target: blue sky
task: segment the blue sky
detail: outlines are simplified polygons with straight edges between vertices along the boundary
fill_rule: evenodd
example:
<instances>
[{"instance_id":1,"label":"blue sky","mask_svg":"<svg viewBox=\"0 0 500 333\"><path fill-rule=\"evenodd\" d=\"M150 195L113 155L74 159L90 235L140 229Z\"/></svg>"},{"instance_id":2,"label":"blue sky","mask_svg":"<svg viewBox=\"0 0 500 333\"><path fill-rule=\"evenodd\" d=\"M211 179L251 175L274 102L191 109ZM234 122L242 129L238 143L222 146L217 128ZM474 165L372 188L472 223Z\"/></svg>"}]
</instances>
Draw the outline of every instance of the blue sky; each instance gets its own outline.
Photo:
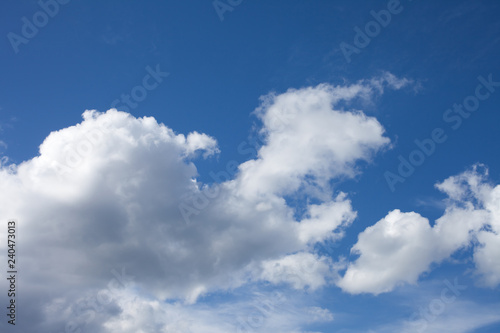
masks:
<instances>
[{"instance_id":1,"label":"blue sky","mask_svg":"<svg viewBox=\"0 0 500 333\"><path fill-rule=\"evenodd\" d=\"M2 330L117 332L292 332L497 332L500 327L499 302L500 163L496 148L499 141L500 69L500 4L495 1L239 1L38 1L7 1L1 14L0 142L1 220L17 219L19 227L20 296L16 328L1 320ZM134 281L111 291L112 298L99 311L83 303L105 293L115 273L125 268ZM2 241L0 258L6 263L6 246ZM214 181L213 173L231 176ZM0 234L6 240L7 227Z\"/></svg>"}]
</instances>

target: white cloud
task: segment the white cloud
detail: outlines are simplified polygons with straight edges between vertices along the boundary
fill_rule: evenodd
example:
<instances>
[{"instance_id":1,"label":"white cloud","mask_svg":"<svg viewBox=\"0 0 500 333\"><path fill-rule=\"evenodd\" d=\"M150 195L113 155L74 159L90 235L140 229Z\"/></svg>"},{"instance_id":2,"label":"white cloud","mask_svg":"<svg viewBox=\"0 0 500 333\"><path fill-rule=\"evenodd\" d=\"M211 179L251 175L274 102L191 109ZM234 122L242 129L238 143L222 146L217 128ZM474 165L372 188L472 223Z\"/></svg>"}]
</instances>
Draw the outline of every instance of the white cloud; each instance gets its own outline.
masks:
<instances>
[{"instance_id":1,"label":"white cloud","mask_svg":"<svg viewBox=\"0 0 500 333\"><path fill-rule=\"evenodd\" d=\"M331 276L330 267L331 266L330 259L326 257L319 257L315 254L302 252L295 254L286 256L276 260L268 260L263 263L263 267L262 278L267 281L277 284L282 283L289 283L294 289L303 289L307 287L314 290L325 285L327 282L325 278Z\"/></svg>"},{"instance_id":2,"label":"white cloud","mask_svg":"<svg viewBox=\"0 0 500 333\"><path fill-rule=\"evenodd\" d=\"M399 78L389 72L383 72L381 76L370 79L370 83L382 93L385 85L393 89L400 89L406 86L411 85L415 82L411 79L403 78Z\"/></svg>"},{"instance_id":3,"label":"white cloud","mask_svg":"<svg viewBox=\"0 0 500 333\"><path fill-rule=\"evenodd\" d=\"M30 295L26 302L37 320L51 327L60 321L42 311L60 304L75 304L86 295L108 284L112 269L123 269L134 277L134 288L141 291L139 298L149 297L148 309L154 309L166 299L180 299L193 304L201 295L223 289L230 289L263 279L273 283L289 282L273 264L279 263L285 271L295 273L296 264L312 265L314 269L306 274L296 274L301 281L291 282L295 287L315 289L325 285L331 273L331 262L312 253L314 243L342 236L342 230L356 218L347 196L330 187L331 179L358 174L356 162L369 159L389 143L378 120L362 113L335 110L336 103L370 96L378 91L368 80L346 87L323 85L266 96L256 112L262 121L267 143L259 150L257 158L241 164L235 179L211 186L218 191L201 213L187 223L178 209L184 200L200 193L205 185L195 181L198 172L192 160L199 154L207 157L218 152L215 139L201 133L179 134L150 117L137 118L113 109L105 113L86 111L82 123L51 133L41 145L39 155L18 165L3 166L0 170L0 220L16 218L22 231L24 295ZM136 310L131 306L123 306L118 299L97 315L91 326L93 331L136 330L131 322ZM303 218L294 218L295 208L288 206L285 195L303 195L312 200ZM1 243L0 261L5 259L5 244ZM272 120L279 114L283 122L280 126ZM6 238L5 230L0 230L0 237ZM289 332L299 329L290 327Z\"/></svg>"},{"instance_id":4,"label":"white cloud","mask_svg":"<svg viewBox=\"0 0 500 333\"><path fill-rule=\"evenodd\" d=\"M263 292L244 293L227 301L209 305L201 303L188 305L178 302L164 302L160 300L145 296L130 288L118 291L111 302L98 312L81 305L85 301L80 299L76 302L70 303L60 300L55 300L46 307L45 313L48 318L56 318L60 321L59 325L53 325L45 331L60 331L64 324L71 323L75 329L80 329L84 332L112 332L133 333L137 332L152 333L164 332L169 333L203 333L207 332L226 333L245 333L249 332L262 333L275 332L279 333L302 332L299 328L304 325L318 323L330 322L335 318L330 311L324 308L308 306L301 298L293 297L281 292Z\"/></svg>"},{"instance_id":5,"label":"white cloud","mask_svg":"<svg viewBox=\"0 0 500 333\"><path fill-rule=\"evenodd\" d=\"M386 217L367 229L358 236L358 241L351 251L361 256L354 263L350 264L343 278L338 282L338 286L351 293L371 292L375 294L389 291L400 282L414 283L420 274L427 269L429 265L435 258L436 253L430 244L435 244L436 238L427 220L416 213L401 213L398 209L389 213Z\"/></svg>"},{"instance_id":6,"label":"white cloud","mask_svg":"<svg viewBox=\"0 0 500 333\"><path fill-rule=\"evenodd\" d=\"M264 125L261 132L266 136L266 144L259 150L257 159L243 163L239 168L241 173L238 179L240 192L247 197L265 194L288 194L298 190L302 185L308 190L325 190L329 179L340 176L354 176L356 172L355 162L361 160L369 160L372 154L389 143L389 139L383 136L384 130L380 123L373 117L368 117L360 112L351 112L334 110L334 105L341 101L349 101L357 97L367 97L374 93L372 85L364 85L359 83L348 87L334 87L326 84L298 90L292 89L281 95L270 94L262 98L262 106L255 111Z\"/></svg>"},{"instance_id":7,"label":"white cloud","mask_svg":"<svg viewBox=\"0 0 500 333\"><path fill-rule=\"evenodd\" d=\"M498 254L500 250L500 185L493 186L487 182L488 171L483 165L476 165L473 169L455 177L451 177L437 187L448 194L452 200L450 211L457 211L456 206L464 206L469 210L480 212L483 216L482 223L479 227L471 220L462 221L463 228L462 234L467 229L475 231L475 237L479 243L474 249L474 261L476 265L477 272L480 276L480 283L490 287L497 287L500 283L500 257ZM450 228L449 234L459 232Z\"/></svg>"},{"instance_id":8,"label":"white cloud","mask_svg":"<svg viewBox=\"0 0 500 333\"><path fill-rule=\"evenodd\" d=\"M356 213L352 211L350 201L346 200L346 196L344 193L340 193L335 200L319 205L312 204L308 206L306 217L297 225L299 237L302 242L306 244L338 239L343 236L343 227L347 227L356 217ZM335 233L331 232L333 230L337 231Z\"/></svg>"},{"instance_id":9,"label":"white cloud","mask_svg":"<svg viewBox=\"0 0 500 333\"><path fill-rule=\"evenodd\" d=\"M358 237L358 242L352 247L352 252L361 256L349 265L344 275L336 284L344 290L351 293L370 293L377 294L390 291L396 286L403 283L416 283L422 273L428 271L432 263L439 263L461 248L471 246L476 239L480 244L474 247L474 261L483 283L491 287L497 286L500 282L500 260L498 256L500 233L500 186L493 187L486 182L487 170L476 164L473 169L447 179L435 186L448 195L447 207L443 216L436 220L435 226L431 227L428 220L415 212L403 213L396 209L374 225L367 228Z\"/></svg>"},{"instance_id":10,"label":"white cloud","mask_svg":"<svg viewBox=\"0 0 500 333\"><path fill-rule=\"evenodd\" d=\"M205 134L201 134L195 131L189 134L186 139L186 143L188 148L186 152L190 155L199 150L204 151L203 157L206 158L209 156L219 152L219 149L217 148L217 144L216 140Z\"/></svg>"}]
</instances>

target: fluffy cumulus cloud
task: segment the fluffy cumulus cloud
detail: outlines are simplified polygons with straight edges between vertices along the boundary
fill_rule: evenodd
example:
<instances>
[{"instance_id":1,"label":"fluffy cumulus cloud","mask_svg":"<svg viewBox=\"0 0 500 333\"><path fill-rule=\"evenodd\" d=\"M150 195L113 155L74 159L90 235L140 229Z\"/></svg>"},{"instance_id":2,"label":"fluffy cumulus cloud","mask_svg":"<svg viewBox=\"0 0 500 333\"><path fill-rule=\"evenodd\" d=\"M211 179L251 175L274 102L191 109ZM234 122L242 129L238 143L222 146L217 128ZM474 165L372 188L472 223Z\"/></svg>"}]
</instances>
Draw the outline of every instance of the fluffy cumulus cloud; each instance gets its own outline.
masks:
<instances>
[{"instance_id":1,"label":"fluffy cumulus cloud","mask_svg":"<svg viewBox=\"0 0 500 333\"><path fill-rule=\"evenodd\" d=\"M337 281L338 286L349 293L370 293L377 294L393 290L395 286L404 283L416 283L421 274L429 270L431 264L440 262L448 258L459 249L472 247L479 282L492 288L500 285L500 259L498 255L500 240L500 185L493 186L487 182L488 171L484 166L476 165L471 169L459 175L450 177L435 186L448 196L446 211L431 227L429 220L414 212L404 213L398 210L390 211L387 216L365 230L358 236L358 240L351 250L360 257L349 264L343 277Z\"/></svg>"},{"instance_id":2,"label":"fluffy cumulus cloud","mask_svg":"<svg viewBox=\"0 0 500 333\"><path fill-rule=\"evenodd\" d=\"M201 133L179 134L150 117L137 118L113 109L106 112L86 111L80 124L51 133L40 146L39 155L18 165L9 165L4 159L0 172L0 220L17 219L22 252L23 312L32 314L27 329L60 330L73 331L83 325L95 332L136 332L139 318L162 317L160 321L150 320L140 327L145 332L174 332L190 322L173 322L168 313L181 313L202 295L219 290L235 288L251 282L265 281L300 288L316 289L328 282L332 273L332 260L313 253L314 243L338 238L356 216L346 195L331 187L333 178L354 176L358 171L356 162L370 160L373 154L389 144L379 121L358 111L346 111L335 107L339 102L344 105L357 98L368 99L387 87L400 88L395 77L383 77L375 81L362 81L350 86L322 85L265 96L256 113L263 123L261 133L265 141L256 158L239 165L235 178L216 184L201 184L197 179L196 158L218 154L216 139ZM302 193L313 200L300 215L287 203L286 196ZM234 332L234 325L210 322L214 318L205 314L205 325L213 332ZM325 309L311 309L310 319L331 320ZM287 332L298 330L302 322L288 321L297 327L287 327ZM196 324L191 328L192 332L202 332L204 328ZM173 305L165 300L177 300L185 305ZM3 242L0 247L2 257L7 252ZM0 237L6 238L5 230L0 230Z\"/></svg>"},{"instance_id":3,"label":"fluffy cumulus cloud","mask_svg":"<svg viewBox=\"0 0 500 333\"><path fill-rule=\"evenodd\" d=\"M437 185L438 188L447 193L452 201L451 206L448 211L457 215L462 211L476 212L483 216L482 223L471 220L462 219L458 227L463 230L462 233L467 229L474 232L477 244L474 248L474 253L473 257L480 279L480 283L489 287L497 287L500 283L500 256L498 255L500 248L500 185L494 186L487 182L488 171L484 166L476 165L473 169L457 176L451 177L442 183ZM454 236L460 231L451 229L446 232ZM449 218L454 217L451 213Z\"/></svg>"},{"instance_id":4,"label":"fluffy cumulus cloud","mask_svg":"<svg viewBox=\"0 0 500 333\"><path fill-rule=\"evenodd\" d=\"M415 213L401 213L398 209L389 213L386 217L367 229L358 236L358 241L351 251L361 255L354 263L350 264L343 278L337 283L341 288L352 293L357 293L369 291L376 294L390 290L398 283L402 281L409 282L415 282L421 272L426 270L434 258L434 250L429 244L435 244L434 235L430 226L428 220Z\"/></svg>"}]
</instances>

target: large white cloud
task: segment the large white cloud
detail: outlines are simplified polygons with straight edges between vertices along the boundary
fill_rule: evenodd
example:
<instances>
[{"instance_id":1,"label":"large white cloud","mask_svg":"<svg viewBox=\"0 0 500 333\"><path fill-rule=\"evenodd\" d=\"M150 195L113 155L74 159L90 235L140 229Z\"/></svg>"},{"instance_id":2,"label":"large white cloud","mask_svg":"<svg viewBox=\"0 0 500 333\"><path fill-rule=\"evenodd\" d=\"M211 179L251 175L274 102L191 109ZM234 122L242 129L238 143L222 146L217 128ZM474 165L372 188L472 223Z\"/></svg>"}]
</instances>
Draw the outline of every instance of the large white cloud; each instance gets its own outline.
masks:
<instances>
[{"instance_id":1,"label":"large white cloud","mask_svg":"<svg viewBox=\"0 0 500 333\"><path fill-rule=\"evenodd\" d=\"M477 164L471 169L457 176L453 176L435 186L448 195L447 207L443 216L436 220L435 226L431 227L428 220L416 212L404 213L395 209L374 225L367 228L358 236L358 240L351 250L355 254L359 254L359 258L349 265L344 275L337 283L344 291L352 293L370 293L377 294L390 291L396 286L403 283L416 283L421 274L429 270L431 264L440 262L449 257L460 248L474 246L474 261L482 283L495 288L500 282L500 258L498 254L500 239L500 185L493 187L487 181L487 169Z\"/></svg>"},{"instance_id":2,"label":"large white cloud","mask_svg":"<svg viewBox=\"0 0 500 333\"><path fill-rule=\"evenodd\" d=\"M135 278L130 288L141 291L139 299L150 297L150 306L167 299L179 299L193 304L200 295L217 290L235 288L251 281L267 280L272 283L286 282L297 288L320 288L331 275L331 261L311 253L315 243L338 238L356 216L346 195L330 187L332 178L353 176L358 172L356 162L367 159L389 143L379 122L359 111L336 110L335 105L340 102L346 103L356 98L368 99L388 85L394 87L395 78L386 76L375 80L362 81L346 87L324 85L265 96L256 113L263 123L262 132L266 143L258 152L257 158L239 165L235 178L218 184L202 184L196 181L197 170L192 160L199 155L207 157L218 152L216 140L207 135L194 132L187 135L178 134L150 117L138 118L113 109L104 113L85 111L83 123L51 133L41 145L39 155L18 165L3 165L0 171L0 220L17 219L22 239L23 298L33 314L33 323L50 327L57 322L50 313L66 311L90 294L95 294L110 282L110 278L123 272ZM123 313L134 313L133 307L114 301L106 305L92 321L92 331L124 331ZM287 205L286 196L301 194L314 200L298 218L294 208ZM186 221L181 207L197 204L189 200L202 195L209 201ZM310 271L294 269L305 265L314 269ZM4 260L5 246L2 242L0 260ZM6 230L0 230L0 237L6 238ZM161 331L157 326L147 331Z\"/></svg>"}]
</instances>

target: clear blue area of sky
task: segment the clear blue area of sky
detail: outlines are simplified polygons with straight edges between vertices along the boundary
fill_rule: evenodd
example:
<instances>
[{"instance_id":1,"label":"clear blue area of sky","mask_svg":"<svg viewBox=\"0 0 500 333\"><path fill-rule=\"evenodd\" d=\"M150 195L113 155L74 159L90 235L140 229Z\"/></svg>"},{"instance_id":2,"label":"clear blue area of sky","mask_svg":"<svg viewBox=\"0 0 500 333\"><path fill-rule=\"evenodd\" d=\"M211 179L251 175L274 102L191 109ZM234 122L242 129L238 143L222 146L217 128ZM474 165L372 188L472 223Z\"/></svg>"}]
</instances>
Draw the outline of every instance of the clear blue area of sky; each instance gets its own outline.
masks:
<instances>
[{"instance_id":1,"label":"clear blue area of sky","mask_svg":"<svg viewBox=\"0 0 500 333\"><path fill-rule=\"evenodd\" d=\"M365 114L378 118L394 145L392 149L377 155L372 163L362 167L362 172L356 179L343 182L337 188L349 193L359 217L347 231L347 235L331 252L346 255L360 231L384 217L389 210L417 211L433 220L442 214L439 202L443 197L433 185L479 162L489 165L492 181L500 183L500 156L497 151L500 140L500 86L456 131L442 119L445 111L475 91L480 76L492 75L494 81L500 81L500 1L448 1L401 0L402 12L391 17L391 22L347 63L339 45L343 42L353 45L356 25L362 29L373 19L369 11L387 9L387 1L314 0L244 1L220 18L210 1L89 1L74 0L60 6L58 13L16 52L7 36L11 32L21 36L24 16L33 22L33 15L42 9L37 1L6 0L0 12L0 138L8 147L0 147L0 153L17 163L36 156L40 144L50 132L81 122L81 113L87 109L108 110L115 99L141 84L149 66L169 73L168 77L130 112L135 116L152 116L178 133L196 131L209 134L218 140L221 151L219 158L198 163L202 180L209 181L208 171L222 171L229 160L245 161L250 156L238 154L237 146L250 137L257 120L251 113L259 104L258 96L321 83L342 84L372 77L385 71L420 82L418 92L410 88L386 92L372 104L363 107ZM384 323L380 319L388 310L397 316L410 316L397 309L398 298L408 291L404 288L394 294L378 296L349 296L332 287L325 291L322 303L337 309L343 306L346 313L357 311L366 312L367 321L353 323L344 318L334 324L351 330L368 329L370 323ZM399 154L406 157L416 148L414 140L428 138L432 129L443 128L448 138L407 180L391 192L384 177L384 171L397 172ZM456 274L454 265L444 265L431 273L430 278L438 279ZM486 303L496 301L486 290L475 288L467 294ZM479 332L498 332L498 325Z\"/></svg>"}]
</instances>

